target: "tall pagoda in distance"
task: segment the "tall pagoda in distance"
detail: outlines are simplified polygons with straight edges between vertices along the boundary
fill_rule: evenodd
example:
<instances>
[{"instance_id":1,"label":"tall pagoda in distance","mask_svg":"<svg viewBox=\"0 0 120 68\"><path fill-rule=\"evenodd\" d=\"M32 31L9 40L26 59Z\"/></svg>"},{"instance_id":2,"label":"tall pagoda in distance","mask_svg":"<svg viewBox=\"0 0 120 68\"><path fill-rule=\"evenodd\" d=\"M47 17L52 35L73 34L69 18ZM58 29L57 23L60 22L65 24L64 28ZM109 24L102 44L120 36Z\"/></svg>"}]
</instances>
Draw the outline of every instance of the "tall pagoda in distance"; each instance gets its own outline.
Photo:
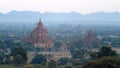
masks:
<instances>
[{"instance_id":1,"label":"tall pagoda in distance","mask_svg":"<svg viewBox=\"0 0 120 68\"><path fill-rule=\"evenodd\" d=\"M39 47L43 49L45 51L47 51L47 49L51 49L55 46L54 45L52 38L48 37L48 33L47 29L45 29L41 21L41 19L40 19L36 28L33 30L29 36L22 40L24 43L27 42L32 43L34 47Z\"/></svg>"}]
</instances>

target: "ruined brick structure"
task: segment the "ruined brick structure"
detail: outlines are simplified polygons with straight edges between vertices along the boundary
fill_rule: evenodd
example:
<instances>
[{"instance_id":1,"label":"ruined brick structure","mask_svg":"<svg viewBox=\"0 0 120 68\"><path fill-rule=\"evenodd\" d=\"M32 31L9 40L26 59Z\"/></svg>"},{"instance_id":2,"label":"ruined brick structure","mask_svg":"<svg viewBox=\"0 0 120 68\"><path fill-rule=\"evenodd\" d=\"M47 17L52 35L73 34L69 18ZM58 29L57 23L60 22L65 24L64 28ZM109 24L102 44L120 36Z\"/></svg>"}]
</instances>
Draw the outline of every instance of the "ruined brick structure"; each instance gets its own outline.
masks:
<instances>
[{"instance_id":1,"label":"ruined brick structure","mask_svg":"<svg viewBox=\"0 0 120 68\"><path fill-rule=\"evenodd\" d=\"M60 51L65 52L69 51L68 50L68 47L67 46L63 41L62 44L60 47Z\"/></svg>"},{"instance_id":2,"label":"ruined brick structure","mask_svg":"<svg viewBox=\"0 0 120 68\"><path fill-rule=\"evenodd\" d=\"M90 30L88 34L88 36L87 34L83 40L82 38L82 43L83 41L84 45L88 46L92 46L94 42L95 43L97 44L95 45L99 45L99 40L100 39L96 38L95 37L92 30Z\"/></svg>"},{"instance_id":3,"label":"ruined brick structure","mask_svg":"<svg viewBox=\"0 0 120 68\"><path fill-rule=\"evenodd\" d=\"M39 47L44 49L44 51L47 51L48 47L50 49L51 47L51 50L54 46L52 38L48 37L48 31L44 28L42 23L40 19L37 26L35 29L34 29L28 37L22 40L24 42L28 42L32 43L34 47Z\"/></svg>"}]
</instances>

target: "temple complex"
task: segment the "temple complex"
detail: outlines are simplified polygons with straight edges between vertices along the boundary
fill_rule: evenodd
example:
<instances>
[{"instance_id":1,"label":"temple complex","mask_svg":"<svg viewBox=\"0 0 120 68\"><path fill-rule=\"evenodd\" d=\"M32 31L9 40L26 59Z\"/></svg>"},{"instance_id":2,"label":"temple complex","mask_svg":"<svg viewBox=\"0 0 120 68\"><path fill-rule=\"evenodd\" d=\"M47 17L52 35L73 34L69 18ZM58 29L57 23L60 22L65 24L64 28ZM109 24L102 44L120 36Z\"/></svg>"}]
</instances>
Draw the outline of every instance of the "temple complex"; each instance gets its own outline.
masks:
<instances>
[{"instance_id":1,"label":"temple complex","mask_svg":"<svg viewBox=\"0 0 120 68\"><path fill-rule=\"evenodd\" d=\"M44 27L40 19L37 26L34 30L33 30L29 36L22 40L24 42L28 42L32 43L34 47L39 47L43 49L45 51L47 51L47 49L51 49L55 46L54 45L52 38L48 37L48 32Z\"/></svg>"}]
</instances>

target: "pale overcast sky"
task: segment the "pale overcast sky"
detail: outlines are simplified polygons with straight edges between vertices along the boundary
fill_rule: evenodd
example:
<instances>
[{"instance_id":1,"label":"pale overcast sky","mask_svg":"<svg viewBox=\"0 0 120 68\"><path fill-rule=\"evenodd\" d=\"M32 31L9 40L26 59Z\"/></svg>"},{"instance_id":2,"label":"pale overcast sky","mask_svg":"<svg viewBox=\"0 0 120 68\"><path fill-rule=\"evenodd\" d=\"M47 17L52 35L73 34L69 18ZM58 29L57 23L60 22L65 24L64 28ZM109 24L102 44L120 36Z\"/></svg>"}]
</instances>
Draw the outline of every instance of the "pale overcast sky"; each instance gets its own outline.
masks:
<instances>
[{"instance_id":1,"label":"pale overcast sky","mask_svg":"<svg viewBox=\"0 0 120 68\"><path fill-rule=\"evenodd\" d=\"M84 14L86 14L91 13L104 11L105 12L120 12L120 0L0 0L0 12L5 13L6 13L13 10L22 11L38 11L43 13L44 12L63 12L67 13L72 12L78 12Z\"/></svg>"}]
</instances>

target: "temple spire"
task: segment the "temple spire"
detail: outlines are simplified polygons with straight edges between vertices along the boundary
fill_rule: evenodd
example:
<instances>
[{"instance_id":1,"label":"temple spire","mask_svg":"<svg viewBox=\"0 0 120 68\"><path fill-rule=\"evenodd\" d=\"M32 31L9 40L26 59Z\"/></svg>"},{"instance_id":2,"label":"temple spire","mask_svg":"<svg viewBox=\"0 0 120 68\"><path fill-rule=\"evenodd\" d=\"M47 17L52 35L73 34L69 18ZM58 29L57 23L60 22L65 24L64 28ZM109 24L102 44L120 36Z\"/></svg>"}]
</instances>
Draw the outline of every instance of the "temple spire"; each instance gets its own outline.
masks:
<instances>
[{"instance_id":1,"label":"temple spire","mask_svg":"<svg viewBox=\"0 0 120 68\"><path fill-rule=\"evenodd\" d=\"M40 17L38 24L38 26L43 26L41 19Z\"/></svg>"},{"instance_id":2,"label":"temple spire","mask_svg":"<svg viewBox=\"0 0 120 68\"><path fill-rule=\"evenodd\" d=\"M40 17L39 22L41 22L41 18Z\"/></svg>"}]
</instances>

